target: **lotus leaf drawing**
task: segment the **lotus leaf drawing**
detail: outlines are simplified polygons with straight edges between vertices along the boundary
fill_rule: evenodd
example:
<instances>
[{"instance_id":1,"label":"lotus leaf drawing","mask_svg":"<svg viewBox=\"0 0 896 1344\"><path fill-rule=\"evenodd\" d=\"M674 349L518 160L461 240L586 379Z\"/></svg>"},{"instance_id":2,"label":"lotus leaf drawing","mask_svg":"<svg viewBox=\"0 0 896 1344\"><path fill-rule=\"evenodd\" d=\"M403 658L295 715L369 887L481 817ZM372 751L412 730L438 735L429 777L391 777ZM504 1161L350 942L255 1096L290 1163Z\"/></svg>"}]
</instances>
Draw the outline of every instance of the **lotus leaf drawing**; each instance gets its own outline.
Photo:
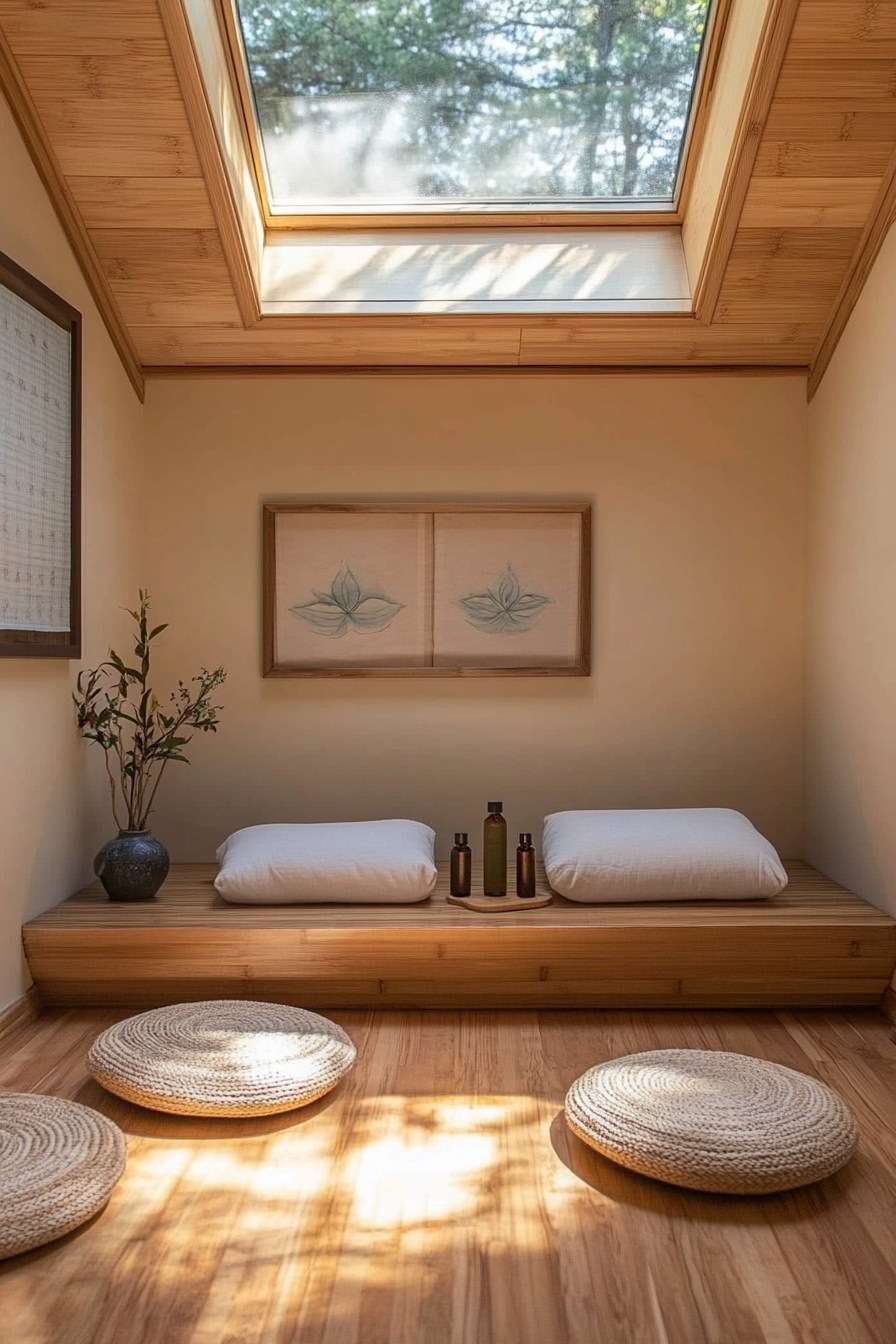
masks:
<instances>
[{"instance_id":1,"label":"lotus leaf drawing","mask_svg":"<svg viewBox=\"0 0 896 1344\"><path fill-rule=\"evenodd\" d=\"M511 563L506 568L493 587L481 592L471 594L457 601L464 612L467 622L485 633L507 635L522 634L532 629L537 623L544 607L551 602L551 598L524 590Z\"/></svg>"},{"instance_id":2,"label":"lotus leaf drawing","mask_svg":"<svg viewBox=\"0 0 896 1344\"><path fill-rule=\"evenodd\" d=\"M343 562L327 593L313 589L313 600L290 608L291 613L304 622L313 633L331 638L342 638L350 628L360 633L375 633L385 630L403 608L403 604L396 602L377 592L364 591L349 567Z\"/></svg>"}]
</instances>

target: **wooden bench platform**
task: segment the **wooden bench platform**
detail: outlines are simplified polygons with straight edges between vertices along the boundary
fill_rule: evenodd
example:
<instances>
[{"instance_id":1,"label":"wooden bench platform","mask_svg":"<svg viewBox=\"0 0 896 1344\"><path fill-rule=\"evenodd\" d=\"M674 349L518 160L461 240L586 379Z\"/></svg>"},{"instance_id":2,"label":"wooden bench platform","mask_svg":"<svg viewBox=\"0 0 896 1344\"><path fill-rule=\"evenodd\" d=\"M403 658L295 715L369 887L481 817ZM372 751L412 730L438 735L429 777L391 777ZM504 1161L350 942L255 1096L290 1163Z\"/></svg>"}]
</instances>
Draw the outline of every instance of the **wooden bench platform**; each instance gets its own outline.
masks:
<instances>
[{"instance_id":1,"label":"wooden bench platform","mask_svg":"<svg viewBox=\"0 0 896 1344\"><path fill-rule=\"evenodd\" d=\"M790 886L777 898L762 901L583 906L555 895L552 905L520 914L482 915L448 903L444 864L436 891L426 902L408 906L239 906L226 904L213 888L216 865L177 864L155 902L128 905L110 902L97 883L28 923L23 932L27 960L44 1003L59 1006L148 1006L214 997L253 997L314 1007L721 1007L878 1004L887 989L896 961L896 921L806 865L789 864Z\"/></svg>"}]
</instances>

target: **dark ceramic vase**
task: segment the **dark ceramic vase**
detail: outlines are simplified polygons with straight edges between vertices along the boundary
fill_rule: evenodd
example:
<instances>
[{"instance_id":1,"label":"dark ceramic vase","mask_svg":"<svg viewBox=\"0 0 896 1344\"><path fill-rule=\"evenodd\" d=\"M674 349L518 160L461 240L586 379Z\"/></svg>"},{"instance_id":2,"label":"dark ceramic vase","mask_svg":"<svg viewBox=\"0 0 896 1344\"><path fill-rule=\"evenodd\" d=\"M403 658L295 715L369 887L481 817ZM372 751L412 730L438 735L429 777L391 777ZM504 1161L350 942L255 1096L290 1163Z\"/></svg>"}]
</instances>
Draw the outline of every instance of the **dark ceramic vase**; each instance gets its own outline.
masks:
<instances>
[{"instance_id":1,"label":"dark ceramic vase","mask_svg":"<svg viewBox=\"0 0 896 1344\"><path fill-rule=\"evenodd\" d=\"M165 847L147 830L120 830L117 837L108 841L97 854L94 863L94 870L112 901L142 901L152 899L161 887L169 871L169 856Z\"/></svg>"}]
</instances>

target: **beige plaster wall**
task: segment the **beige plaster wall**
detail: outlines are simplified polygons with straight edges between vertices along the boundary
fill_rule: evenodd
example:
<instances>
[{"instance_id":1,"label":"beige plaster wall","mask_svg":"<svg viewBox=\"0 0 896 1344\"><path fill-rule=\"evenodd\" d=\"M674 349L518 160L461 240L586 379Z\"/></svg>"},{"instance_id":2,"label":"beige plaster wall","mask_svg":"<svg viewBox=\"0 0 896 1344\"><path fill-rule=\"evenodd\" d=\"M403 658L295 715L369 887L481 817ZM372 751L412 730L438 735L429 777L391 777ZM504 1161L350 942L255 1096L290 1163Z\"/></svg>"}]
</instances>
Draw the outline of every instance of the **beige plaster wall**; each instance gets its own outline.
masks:
<instances>
[{"instance_id":1,"label":"beige plaster wall","mask_svg":"<svg viewBox=\"0 0 896 1344\"><path fill-rule=\"evenodd\" d=\"M896 230L891 231L809 412L811 454L807 711L807 855L811 861L867 898L896 915Z\"/></svg>"},{"instance_id":2,"label":"beige plaster wall","mask_svg":"<svg viewBox=\"0 0 896 1344\"><path fill-rule=\"evenodd\" d=\"M120 604L133 604L139 579L138 557L142 530L139 490L142 478L143 410L121 366L4 100L0 100L0 249L71 302L84 315L83 450L83 502L84 655L87 663L99 662L122 629ZM78 667L64 660L0 659L0 1010L14 1000L30 982L21 952L20 926L24 920L64 898L90 877L90 857L111 831L100 760L91 760L76 735L70 693Z\"/></svg>"},{"instance_id":3,"label":"beige plaster wall","mask_svg":"<svg viewBox=\"0 0 896 1344\"><path fill-rule=\"evenodd\" d=\"M806 448L805 382L800 378L644 377L342 377L152 381L147 388L149 567L158 618L171 621L159 667L169 677L224 662L229 672L222 732L194 743L192 766L173 766L154 826L178 859L207 859L231 829L264 821L413 816L436 826L443 855L456 828L478 834L487 798L503 798L511 828L539 831L546 810L594 806L728 805L744 810L788 856L802 849ZM260 674L261 502L271 497L456 497L585 496L595 505L594 675L589 679L373 680L263 680Z\"/></svg>"}]
</instances>

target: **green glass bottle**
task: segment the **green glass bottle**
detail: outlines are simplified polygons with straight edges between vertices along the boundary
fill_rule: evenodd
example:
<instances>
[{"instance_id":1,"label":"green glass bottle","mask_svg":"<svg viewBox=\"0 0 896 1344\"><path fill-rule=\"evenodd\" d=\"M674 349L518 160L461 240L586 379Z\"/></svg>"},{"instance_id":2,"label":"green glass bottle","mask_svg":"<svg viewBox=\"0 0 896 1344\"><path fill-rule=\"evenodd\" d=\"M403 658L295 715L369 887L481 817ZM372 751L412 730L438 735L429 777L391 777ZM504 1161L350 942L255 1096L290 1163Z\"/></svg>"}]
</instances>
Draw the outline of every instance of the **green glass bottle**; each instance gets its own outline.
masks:
<instances>
[{"instance_id":1,"label":"green glass bottle","mask_svg":"<svg viewBox=\"0 0 896 1344\"><path fill-rule=\"evenodd\" d=\"M507 828L505 819L502 814L503 803L499 801L491 801L487 803L489 814L484 823L483 888L485 896L501 897L507 894Z\"/></svg>"}]
</instances>

